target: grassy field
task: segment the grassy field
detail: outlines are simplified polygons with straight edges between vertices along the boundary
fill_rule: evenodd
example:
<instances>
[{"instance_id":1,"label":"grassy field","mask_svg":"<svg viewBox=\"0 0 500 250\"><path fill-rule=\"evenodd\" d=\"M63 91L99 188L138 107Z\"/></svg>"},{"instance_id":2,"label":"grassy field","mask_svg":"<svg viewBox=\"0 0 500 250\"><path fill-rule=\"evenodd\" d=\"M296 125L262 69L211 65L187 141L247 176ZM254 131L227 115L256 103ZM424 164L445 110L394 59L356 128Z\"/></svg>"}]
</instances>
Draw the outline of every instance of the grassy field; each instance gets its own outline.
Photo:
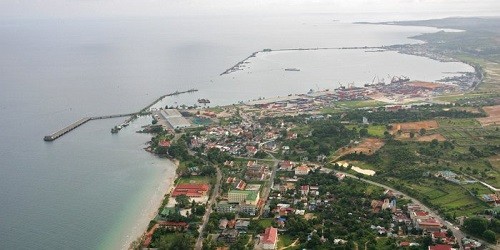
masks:
<instances>
[{"instance_id":1,"label":"grassy field","mask_svg":"<svg viewBox=\"0 0 500 250\"><path fill-rule=\"evenodd\" d=\"M477 128L481 127L480 123L475 119L437 119L440 128L467 128Z\"/></svg>"},{"instance_id":2,"label":"grassy field","mask_svg":"<svg viewBox=\"0 0 500 250\"><path fill-rule=\"evenodd\" d=\"M369 125L366 127L370 136L375 137L382 138L384 135L385 130L386 132L386 127L383 125ZM347 125L345 126L349 129L356 128L358 131L364 127L365 126L359 125Z\"/></svg>"},{"instance_id":3,"label":"grassy field","mask_svg":"<svg viewBox=\"0 0 500 250\"><path fill-rule=\"evenodd\" d=\"M292 244L295 240L296 239L292 239L290 236L286 235L279 235L278 238L277 248L280 249L284 248ZM297 246L294 248L295 247L287 248L288 249L296 249L299 247Z\"/></svg>"},{"instance_id":4,"label":"grassy field","mask_svg":"<svg viewBox=\"0 0 500 250\"><path fill-rule=\"evenodd\" d=\"M425 197L432 204L441 208L445 213L454 214L458 216L464 215L468 215L480 212L489 207L476 198L472 196L464 189L458 185L442 181L438 181L427 179L417 184L413 183L407 186Z\"/></svg>"},{"instance_id":5,"label":"grassy field","mask_svg":"<svg viewBox=\"0 0 500 250\"><path fill-rule=\"evenodd\" d=\"M258 224L264 228L267 228L272 226L272 223L273 219L269 219L271 218L267 219L260 219L258 223L260 223Z\"/></svg>"}]
</instances>

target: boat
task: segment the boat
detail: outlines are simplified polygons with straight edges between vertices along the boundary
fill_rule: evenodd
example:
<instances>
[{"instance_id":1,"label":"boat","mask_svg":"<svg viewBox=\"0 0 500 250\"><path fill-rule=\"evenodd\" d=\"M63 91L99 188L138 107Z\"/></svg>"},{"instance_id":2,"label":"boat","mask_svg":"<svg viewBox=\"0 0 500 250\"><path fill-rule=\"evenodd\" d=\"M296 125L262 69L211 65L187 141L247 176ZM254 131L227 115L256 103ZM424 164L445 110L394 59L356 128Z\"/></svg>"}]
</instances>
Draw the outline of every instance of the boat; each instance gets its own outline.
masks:
<instances>
[{"instance_id":1,"label":"boat","mask_svg":"<svg viewBox=\"0 0 500 250\"><path fill-rule=\"evenodd\" d=\"M116 126L111 129L111 133L116 134L114 133L118 133L118 131L122 128L118 126Z\"/></svg>"},{"instance_id":2,"label":"boat","mask_svg":"<svg viewBox=\"0 0 500 250\"><path fill-rule=\"evenodd\" d=\"M205 103L210 103L210 100L206 99L198 99L198 103L202 103L207 104Z\"/></svg>"},{"instance_id":3,"label":"boat","mask_svg":"<svg viewBox=\"0 0 500 250\"><path fill-rule=\"evenodd\" d=\"M391 80L392 85L393 84L398 83L404 83L410 81L410 78L405 76L393 76Z\"/></svg>"},{"instance_id":4,"label":"boat","mask_svg":"<svg viewBox=\"0 0 500 250\"><path fill-rule=\"evenodd\" d=\"M294 68L285 68L285 71L300 71L300 69Z\"/></svg>"}]
</instances>

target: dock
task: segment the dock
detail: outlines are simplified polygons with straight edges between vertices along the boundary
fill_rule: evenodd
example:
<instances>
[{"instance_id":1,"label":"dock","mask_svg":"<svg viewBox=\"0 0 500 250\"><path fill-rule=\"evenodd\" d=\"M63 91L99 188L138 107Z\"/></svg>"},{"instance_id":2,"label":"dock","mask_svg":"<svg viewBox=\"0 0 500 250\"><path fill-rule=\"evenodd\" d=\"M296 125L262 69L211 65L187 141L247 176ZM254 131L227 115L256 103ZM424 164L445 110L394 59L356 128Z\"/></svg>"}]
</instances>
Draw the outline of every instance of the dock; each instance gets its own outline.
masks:
<instances>
[{"instance_id":1,"label":"dock","mask_svg":"<svg viewBox=\"0 0 500 250\"><path fill-rule=\"evenodd\" d=\"M45 136L44 139L46 141L53 141L58 138L76 128L82 125L91 120L91 118L89 117L84 117L86 118L81 118L81 119L69 125L62 129L55 132L50 135Z\"/></svg>"},{"instance_id":2,"label":"dock","mask_svg":"<svg viewBox=\"0 0 500 250\"><path fill-rule=\"evenodd\" d=\"M51 134L44 137L44 141L53 141L67 133L84 124L92 120L108 119L112 118L125 117L131 116L125 122L120 125L120 128L128 125L135 118L140 115L144 115L151 114L149 108L164 98L168 96L173 96L182 94L186 93L190 93L198 91L197 89L190 89L186 91L176 91L172 93L161 96L144 108L138 112L122 114L107 115L90 117L86 117L82 118L67 126Z\"/></svg>"}]
</instances>

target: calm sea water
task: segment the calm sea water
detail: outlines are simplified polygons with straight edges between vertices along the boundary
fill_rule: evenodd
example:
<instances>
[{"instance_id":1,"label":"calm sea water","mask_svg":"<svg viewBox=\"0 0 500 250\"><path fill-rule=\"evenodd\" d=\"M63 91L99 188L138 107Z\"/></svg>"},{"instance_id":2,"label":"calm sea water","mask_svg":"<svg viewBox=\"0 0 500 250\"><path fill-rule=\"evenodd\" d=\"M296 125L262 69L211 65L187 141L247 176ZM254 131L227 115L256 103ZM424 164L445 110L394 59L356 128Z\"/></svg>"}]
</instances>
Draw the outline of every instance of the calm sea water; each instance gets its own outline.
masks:
<instances>
[{"instance_id":1,"label":"calm sea water","mask_svg":"<svg viewBox=\"0 0 500 250\"><path fill-rule=\"evenodd\" d=\"M210 98L215 106L260 97L306 92L311 88L335 88L339 82L368 82L376 75L405 75L423 80L437 80L448 73L470 69L462 64L444 64L427 59L391 53L366 53L362 50L288 53L273 53L252 59L248 70L220 77L220 73L254 51L269 48L375 46L417 42L406 37L424 32L434 32L434 28L361 25L333 21L337 17L326 15L305 15L296 17L201 17L160 19L4 21L0 23L0 249L119 249L140 220L139 214L147 207L161 180L173 174L174 168L169 161L159 159L143 151L144 144L150 137L134 133L141 125L151 122L149 117L142 118L116 135L110 135L110 128L124 119L114 119L91 122L53 142L47 143L42 140L43 136L84 116L129 112L140 109L158 96L178 90L198 88L199 92L167 99L162 104L194 104L197 98ZM301 68L300 72L283 72L284 66Z\"/></svg>"}]
</instances>

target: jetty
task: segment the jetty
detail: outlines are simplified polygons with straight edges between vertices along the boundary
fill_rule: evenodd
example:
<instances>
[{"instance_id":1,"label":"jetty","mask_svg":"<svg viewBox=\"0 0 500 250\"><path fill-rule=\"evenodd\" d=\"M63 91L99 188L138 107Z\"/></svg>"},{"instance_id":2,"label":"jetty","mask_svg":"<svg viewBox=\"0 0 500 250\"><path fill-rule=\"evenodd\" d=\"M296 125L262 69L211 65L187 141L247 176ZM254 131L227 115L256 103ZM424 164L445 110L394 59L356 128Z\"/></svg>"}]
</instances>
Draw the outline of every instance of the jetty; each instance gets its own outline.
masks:
<instances>
[{"instance_id":1,"label":"jetty","mask_svg":"<svg viewBox=\"0 0 500 250\"><path fill-rule=\"evenodd\" d=\"M44 139L46 141L52 141L71 131L76 128L91 120L91 118L87 117L83 118L81 118L81 119L69 125L62 129L55 132L50 135L45 136Z\"/></svg>"},{"instance_id":2,"label":"jetty","mask_svg":"<svg viewBox=\"0 0 500 250\"><path fill-rule=\"evenodd\" d=\"M139 115L146 115L152 113L148 109L152 107L155 104L160 101L164 98L168 96L172 96L199 91L196 89L190 89L186 91L176 91L172 93L161 96L151 103L144 108L137 112L122 114L104 115L100 116L86 117L82 118L63 128L51 134L44 137L44 141L53 141L57 139L67 133L88 122L92 120L108 119L122 117L126 117L131 116L125 122L120 125L120 128L126 126Z\"/></svg>"}]
</instances>

